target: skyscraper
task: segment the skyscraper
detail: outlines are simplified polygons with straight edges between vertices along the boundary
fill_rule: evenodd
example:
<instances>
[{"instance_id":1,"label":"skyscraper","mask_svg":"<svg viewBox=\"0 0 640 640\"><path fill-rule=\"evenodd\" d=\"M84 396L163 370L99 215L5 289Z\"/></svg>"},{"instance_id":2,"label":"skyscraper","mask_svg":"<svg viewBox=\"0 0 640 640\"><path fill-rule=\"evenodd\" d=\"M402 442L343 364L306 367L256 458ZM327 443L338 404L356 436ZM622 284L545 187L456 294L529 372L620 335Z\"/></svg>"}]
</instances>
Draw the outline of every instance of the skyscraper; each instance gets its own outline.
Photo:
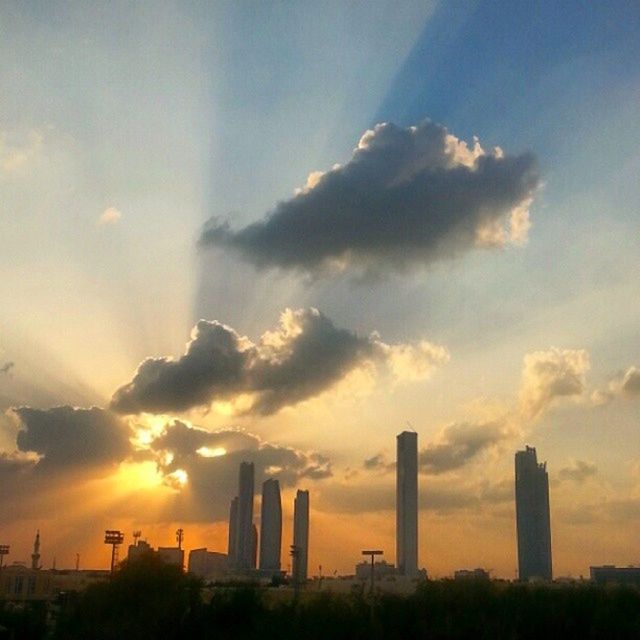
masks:
<instances>
[{"instance_id":1,"label":"skyscraper","mask_svg":"<svg viewBox=\"0 0 640 640\"><path fill-rule=\"evenodd\" d=\"M254 545L253 528L254 482L254 464L247 462L241 462L239 472L239 485L237 515L236 554L236 566L241 569L247 569L254 568L253 558L254 556L253 549Z\"/></svg>"},{"instance_id":2,"label":"skyscraper","mask_svg":"<svg viewBox=\"0 0 640 640\"><path fill-rule=\"evenodd\" d=\"M548 476L545 463L538 463L535 448L527 446L524 451L518 451L515 455L515 483L519 578L526 581L535 578L546 580L552 580L551 541Z\"/></svg>"},{"instance_id":3,"label":"skyscraper","mask_svg":"<svg viewBox=\"0 0 640 640\"><path fill-rule=\"evenodd\" d=\"M238 534L237 530L238 520L238 498L236 495L230 503L228 537L228 561L230 566L234 567L236 564L237 546L236 548Z\"/></svg>"},{"instance_id":4,"label":"skyscraper","mask_svg":"<svg viewBox=\"0 0 640 640\"><path fill-rule=\"evenodd\" d=\"M260 552L259 567L263 571L276 573L280 571L282 526L282 512L279 482L274 479L267 479L262 486L261 522L260 539Z\"/></svg>"},{"instance_id":5,"label":"skyscraper","mask_svg":"<svg viewBox=\"0 0 640 640\"><path fill-rule=\"evenodd\" d=\"M397 436L397 475L396 498L396 561L399 573L408 576L415 576L418 571L418 472L417 433L405 431Z\"/></svg>"},{"instance_id":6,"label":"skyscraper","mask_svg":"<svg viewBox=\"0 0 640 640\"><path fill-rule=\"evenodd\" d=\"M293 543L295 550L292 563L292 572L294 580L299 584L303 583L307 580L308 572L309 519L309 491L298 490L294 503L294 520Z\"/></svg>"}]
</instances>

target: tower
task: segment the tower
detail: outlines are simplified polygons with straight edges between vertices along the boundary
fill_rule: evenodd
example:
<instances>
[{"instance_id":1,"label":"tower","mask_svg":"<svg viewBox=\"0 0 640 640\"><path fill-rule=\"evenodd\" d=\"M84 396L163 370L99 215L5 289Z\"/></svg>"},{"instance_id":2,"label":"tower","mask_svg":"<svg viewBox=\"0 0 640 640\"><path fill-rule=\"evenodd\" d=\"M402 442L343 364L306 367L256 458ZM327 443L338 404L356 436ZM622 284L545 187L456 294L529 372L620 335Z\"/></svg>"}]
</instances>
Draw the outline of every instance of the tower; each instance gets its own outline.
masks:
<instances>
[{"instance_id":1,"label":"tower","mask_svg":"<svg viewBox=\"0 0 640 640\"><path fill-rule=\"evenodd\" d=\"M38 529L36 535L34 542L33 548L33 552L31 555L32 564L31 562L31 568L35 570L40 569L40 535Z\"/></svg>"},{"instance_id":2,"label":"tower","mask_svg":"<svg viewBox=\"0 0 640 640\"><path fill-rule=\"evenodd\" d=\"M254 495L254 464L247 462L241 462L239 472L239 489L237 513L236 558L236 566L241 569L247 569L254 568L253 561L253 517Z\"/></svg>"},{"instance_id":3,"label":"tower","mask_svg":"<svg viewBox=\"0 0 640 640\"><path fill-rule=\"evenodd\" d=\"M293 546L295 551L292 562L292 574L296 585L304 583L307 579L308 567L309 525L309 492L306 490L298 490L294 503L294 519Z\"/></svg>"},{"instance_id":4,"label":"tower","mask_svg":"<svg viewBox=\"0 0 640 640\"><path fill-rule=\"evenodd\" d=\"M263 571L276 573L280 571L282 528L282 511L279 481L275 479L267 479L262 486L261 522L260 539L260 551L259 568Z\"/></svg>"},{"instance_id":5,"label":"tower","mask_svg":"<svg viewBox=\"0 0 640 640\"><path fill-rule=\"evenodd\" d=\"M418 435L414 432L404 431L397 436L397 453L396 516L396 560L399 573L406 576L415 576L418 571L418 460L417 445Z\"/></svg>"},{"instance_id":6,"label":"tower","mask_svg":"<svg viewBox=\"0 0 640 640\"><path fill-rule=\"evenodd\" d=\"M546 469L546 463L537 463L536 448L526 446L525 450L516 452L515 457L515 484L518 561L519 578L526 581L535 578L551 581L552 575L551 540L548 475Z\"/></svg>"},{"instance_id":7,"label":"tower","mask_svg":"<svg viewBox=\"0 0 640 640\"><path fill-rule=\"evenodd\" d=\"M235 566L237 560L236 558L237 550L236 546L237 540L238 496L233 498L230 504L229 518L228 539L228 561L231 566Z\"/></svg>"}]
</instances>

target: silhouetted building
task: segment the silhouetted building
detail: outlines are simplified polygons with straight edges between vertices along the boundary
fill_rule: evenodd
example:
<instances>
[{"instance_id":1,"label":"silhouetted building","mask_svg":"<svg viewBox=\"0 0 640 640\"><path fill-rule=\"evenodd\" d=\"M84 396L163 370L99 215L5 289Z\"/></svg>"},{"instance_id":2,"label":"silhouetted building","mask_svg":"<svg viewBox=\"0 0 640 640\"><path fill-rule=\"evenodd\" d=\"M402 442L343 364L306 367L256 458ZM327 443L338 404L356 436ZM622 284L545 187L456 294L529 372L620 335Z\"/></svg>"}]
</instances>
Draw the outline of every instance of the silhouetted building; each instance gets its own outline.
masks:
<instances>
[{"instance_id":1,"label":"silhouetted building","mask_svg":"<svg viewBox=\"0 0 640 640\"><path fill-rule=\"evenodd\" d=\"M612 565L605 565L597 567L590 567L590 576L592 581L599 585L606 585L610 584L617 585L634 585L640 588L640 567L616 567Z\"/></svg>"},{"instance_id":2,"label":"silhouetted building","mask_svg":"<svg viewBox=\"0 0 640 640\"><path fill-rule=\"evenodd\" d=\"M253 515L254 499L254 463L242 462L239 471L239 485L237 515L236 556L236 566L241 569L248 569L255 568L254 555Z\"/></svg>"},{"instance_id":3,"label":"silhouetted building","mask_svg":"<svg viewBox=\"0 0 640 640\"><path fill-rule=\"evenodd\" d=\"M158 557L162 559L164 562L178 566L183 569L184 565L184 550L178 547L158 547L157 552Z\"/></svg>"},{"instance_id":4,"label":"silhouetted building","mask_svg":"<svg viewBox=\"0 0 640 640\"><path fill-rule=\"evenodd\" d=\"M36 535L34 542L33 552L31 556L32 562L31 567L34 571L40 569L40 535L38 529Z\"/></svg>"},{"instance_id":5,"label":"silhouetted building","mask_svg":"<svg viewBox=\"0 0 640 640\"><path fill-rule=\"evenodd\" d=\"M261 571L276 573L280 571L281 555L282 521L282 512L279 480L269 479L262 484L261 524L260 537L260 554L259 567Z\"/></svg>"},{"instance_id":6,"label":"silhouetted building","mask_svg":"<svg viewBox=\"0 0 640 640\"><path fill-rule=\"evenodd\" d=\"M222 576L226 574L228 569L228 558L226 554L209 551L205 548L191 550L188 559L188 571L204 579L211 580Z\"/></svg>"},{"instance_id":7,"label":"silhouetted building","mask_svg":"<svg viewBox=\"0 0 640 640\"><path fill-rule=\"evenodd\" d=\"M235 566L237 561L236 554L237 556L237 547L236 549L238 533L238 497L234 497L230 504L228 537L228 561L231 566Z\"/></svg>"},{"instance_id":8,"label":"silhouetted building","mask_svg":"<svg viewBox=\"0 0 640 640\"><path fill-rule=\"evenodd\" d=\"M552 580L551 540L548 477L545 463L538 463L535 448L527 446L524 451L518 451L515 455L515 484L519 579L527 581L533 579Z\"/></svg>"},{"instance_id":9,"label":"silhouetted building","mask_svg":"<svg viewBox=\"0 0 640 640\"><path fill-rule=\"evenodd\" d=\"M149 543L145 540L137 540L134 545L129 545L128 550L127 558L129 561L134 560L145 554L150 554L154 553L154 550Z\"/></svg>"},{"instance_id":10,"label":"silhouetted building","mask_svg":"<svg viewBox=\"0 0 640 640\"><path fill-rule=\"evenodd\" d=\"M399 575L416 576L418 572L418 454L417 433L405 431L397 436L397 467L396 504L396 561Z\"/></svg>"},{"instance_id":11,"label":"silhouetted building","mask_svg":"<svg viewBox=\"0 0 640 640\"><path fill-rule=\"evenodd\" d=\"M484 569L480 568L471 569L462 569L454 571L454 579L459 581L462 580L489 580L490 578L489 572Z\"/></svg>"},{"instance_id":12,"label":"silhouetted building","mask_svg":"<svg viewBox=\"0 0 640 640\"><path fill-rule=\"evenodd\" d=\"M374 580L382 580L397 575L397 571L394 565L383 560L374 562ZM356 564L355 569L355 578L362 581L367 581L371 579L371 563L366 561Z\"/></svg>"},{"instance_id":13,"label":"silhouetted building","mask_svg":"<svg viewBox=\"0 0 640 640\"><path fill-rule=\"evenodd\" d=\"M292 561L292 574L294 579L300 584L306 582L308 575L308 556L309 534L309 491L298 490L294 503L294 526L293 537L294 553Z\"/></svg>"}]
</instances>

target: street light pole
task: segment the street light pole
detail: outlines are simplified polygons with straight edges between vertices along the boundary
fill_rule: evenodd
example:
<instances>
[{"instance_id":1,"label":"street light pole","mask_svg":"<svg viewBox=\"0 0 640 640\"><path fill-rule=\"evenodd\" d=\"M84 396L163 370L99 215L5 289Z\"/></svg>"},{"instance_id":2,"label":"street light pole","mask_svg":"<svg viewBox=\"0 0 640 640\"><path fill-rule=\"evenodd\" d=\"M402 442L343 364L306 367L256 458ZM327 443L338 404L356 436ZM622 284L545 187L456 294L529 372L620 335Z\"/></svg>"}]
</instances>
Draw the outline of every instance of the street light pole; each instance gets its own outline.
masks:
<instances>
[{"instance_id":1,"label":"street light pole","mask_svg":"<svg viewBox=\"0 0 640 640\"><path fill-rule=\"evenodd\" d=\"M363 550L362 555L371 557L370 585L370 592L373 596L374 590L374 583L375 561L375 557L378 556L383 555L383 550Z\"/></svg>"}]
</instances>

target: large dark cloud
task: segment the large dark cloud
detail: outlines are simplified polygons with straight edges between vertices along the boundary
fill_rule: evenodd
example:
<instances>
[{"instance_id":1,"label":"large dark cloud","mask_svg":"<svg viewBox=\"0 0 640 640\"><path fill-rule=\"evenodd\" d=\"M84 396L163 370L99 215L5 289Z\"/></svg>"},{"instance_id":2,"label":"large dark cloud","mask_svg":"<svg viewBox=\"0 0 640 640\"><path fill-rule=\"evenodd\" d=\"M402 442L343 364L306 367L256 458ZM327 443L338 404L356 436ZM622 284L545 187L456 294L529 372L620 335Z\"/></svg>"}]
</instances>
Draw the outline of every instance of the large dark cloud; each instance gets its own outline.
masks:
<instances>
[{"instance_id":1,"label":"large dark cloud","mask_svg":"<svg viewBox=\"0 0 640 640\"><path fill-rule=\"evenodd\" d=\"M40 469L48 469L116 463L127 457L131 450L128 426L116 415L103 409L95 407L87 409L68 406L60 406L44 410L25 407L13 409L20 422L20 430L17 435L17 446L21 452L32 452L41 457L36 466Z\"/></svg>"},{"instance_id":2,"label":"large dark cloud","mask_svg":"<svg viewBox=\"0 0 640 640\"><path fill-rule=\"evenodd\" d=\"M507 435L504 422L499 421L482 423L455 423L448 426L441 433L438 441L431 443L419 452L419 464L421 472L429 474L439 474L460 468L481 452L505 439Z\"/></svg>"},{"instance_id":3,"label":"large dark cloud","mask_svg":"<svg viewBox=\"0 0 640 640\"><path fill-rule=\"evenodd\" d=\"M627 399L632 399L640 396L640 369L634 366L630 366L626 371L621 371L611 378L606 389L599 389L593 392L591 397L594 404L599 405L607 404L617 398L620 397Z\"/></svg>"},{"instance_id":4,"label":"large dark cloud","mask_svg":"<svg viewBox=\"0 0 640 640\"><path fill-rule=\"evenodd\" d=\"M159 468L169 484L177 470L186 471L187 477L185 509L182 515L191 519L225 519L228 515L229 502L238 492L238 469L242 461L254 462L255 467L255 481L256 493L260 493L261 483L268 478L277 478L283 487L294 486L300 482L325 479L333 475L329 458L315 452L307 452L263 441L257 436L243 431L227 430L211 432L176 421L167 426L164 433L150 443L151 449L156 454Z\"/></svg>"},{"instance_id":5,"label":"large dark cloud","mask_svg":"<svg viewBox=\"0 0 640 640\"><path fill-rule=\"evenodd\" d=\"M566 467L561 468L558 473L558 476L561 481L568 480L580 484L584 483L587 479L593 477L597 474L598 470L597 466L589 461L579 460L571 460L570 464Z\"/></svg>"},{"instance_id":6,"label":"large dark cloud","mask_svg":"<svg viewBox=\"0 0 640 640\"><path fill-rule=\"evenodd\" d=\"M535 160L530 154L506 156L498 148L487 154L476 140L472 148L449 133L445 127L426 120L416 127L402 128L390 123L380 124L364 134L349 161L323 174L318 172L311 174L305 188L298 191L294 197L279 204L262 220L235 231L217 219L210 220L201 237L201 244L231 249L256 266L300 270L317 273L328 269L353 265L372 272L387 267L402 269L415 264L425 265L439 259L452 257L478 246L504 246L507 242L524 243L529 226L528 207L540 182Z\"/></svg>"},{"instance_id":7,"label":"large dark cloud","mask_svg":"<svg viewBox=\"0 0 640 640\"><path fill-rule=\"evenodd\" d=\"M216 322L200 321L194 330L185 354L176 360L169 358L149 358L140 365L132 381L115 392L110 407L121 413L153 412L157 413L181 411L200 406L207 406L215 400L232 400L241 393L249 397L249 404L240 411L268 414L321 393L345 377L348 373L370 361L387 364L392 374L400 378L424 377L435 366L448 360L447 350L424 341L414 345L387 345L376 336L364 338L346 330L337 328L327 317L313 308L294 311L287 310L281 315L279 327L274 331L264 333L257 345L240 336L231 328Z\"/></svg>"}]
</instances>

